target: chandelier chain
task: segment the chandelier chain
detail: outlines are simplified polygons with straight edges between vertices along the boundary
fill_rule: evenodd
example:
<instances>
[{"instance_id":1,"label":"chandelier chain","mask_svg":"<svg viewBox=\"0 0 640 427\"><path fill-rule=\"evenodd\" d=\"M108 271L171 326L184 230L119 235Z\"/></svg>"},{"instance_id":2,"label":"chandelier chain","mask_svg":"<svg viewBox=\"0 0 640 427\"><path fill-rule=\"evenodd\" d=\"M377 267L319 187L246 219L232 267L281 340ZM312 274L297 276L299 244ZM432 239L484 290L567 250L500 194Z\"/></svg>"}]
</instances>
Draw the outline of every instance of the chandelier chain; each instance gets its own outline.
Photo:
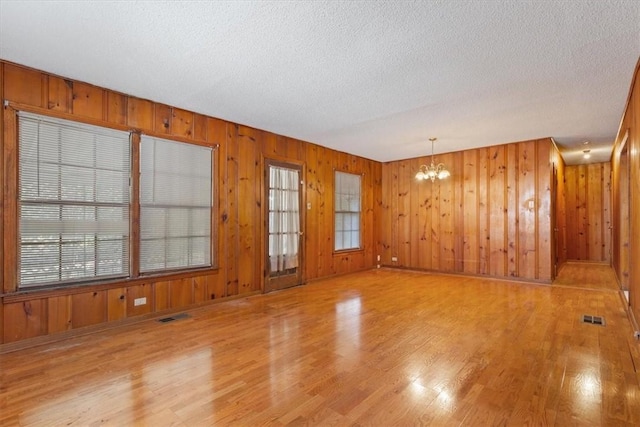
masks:
<instances>
[{"instance_id":1,"label":"chandelier chain","mask_svg":"<svg viewBox=\"0 0 640 427\"><path fill-rule=\"evenodd\" d=\"M445 167L444 163L438 163L436 166L434 159L434 142L438 139L433 137L428 139L430 140L432 147L431 160L430 165L421 165L415 177L419 180L423 180L430 179L433 183L437 179L441 180L446 178L450 176L450 172Z\"/></svg>"}]
</instances>

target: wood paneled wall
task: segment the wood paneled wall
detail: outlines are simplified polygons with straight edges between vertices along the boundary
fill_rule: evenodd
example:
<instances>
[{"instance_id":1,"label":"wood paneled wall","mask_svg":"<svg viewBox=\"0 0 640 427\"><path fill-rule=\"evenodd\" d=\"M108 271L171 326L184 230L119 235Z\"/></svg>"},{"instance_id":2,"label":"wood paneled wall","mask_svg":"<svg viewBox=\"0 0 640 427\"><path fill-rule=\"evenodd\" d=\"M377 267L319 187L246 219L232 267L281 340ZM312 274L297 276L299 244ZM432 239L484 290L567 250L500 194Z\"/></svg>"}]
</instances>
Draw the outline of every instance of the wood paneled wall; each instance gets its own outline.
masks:
<instances>
[{"instance_id":1,"label":"wood paneled wall","mask_svg":"<svg viewBox=\"0 0 640 427\"><path fill-rule=\"evenodd\" d=\"M620 281L628 280L628 286L630 301L630 308L636 322L636 328L640 319L640 75L640 58L637 63L630 89L626 107L615 142L612 159L613 205L613 213L612 217L613 229L612 249L613 255L612 264ZM621 170L621 154L623 147L626 143L627 158L622 163L628 162L627 169L628 175ZM621 224L628 219L623 218L625 210L629 215L628 224ZM621 179L628 179L628 186L622 186Z\"/></svg>"},{"instance_id":2,"label":"wood paneled wall","mask_svg":"<svg viewBox=\"0 0 640 427\"><path fill-rule=\"evenodd\" d=\"M566 167L564 162L558 150L554 150L554 154L555 158L553 159L554 173L552 188L552 199L555 203L552 207L552 230L554 234L555 243L552 247L553 251L552 260L555 259L554 267L554 277L557 276L558 269L567 261L567 246L566 223L566 187L565 183Z\"/></svg>"},{"instance_id":3,"label":"wood paneled wall","mask_svg":"<svg viewBox=\"0 0 640 427\"><path fill-rule=\"evenodd\" d=\"M566 234L566 252L568 260L578 260L610 263L611 259L611 166L611 162L582 165L570 165L565 168Z\"/></svg>"},{"instance_id":4,"label":"wood paneled wall","mask_svg":"<svg viewBox=\"0 0 640 427\"><path fill-rule=\"evenodd\" d=\"M418 181L413 177L421 164L429 164L429 157L384 163L382 173L382 229L380 247L383 265L501 277L512 277L549 282L552 278L552 241L551 224L552 166L561 159L551 139L541 139L438 155L437 160L446 164L452 175L444 181Z\"/></svg>"},{"instance_id":5,"label":"wood paneled wall","mask_svg":"<svg viewBox=\"0 0 640 427\"><path fill-rule=\"evenodd\" d=\"M0 208L0 233L3 243L0 247L0 264L6 266L1 276L0 344L171 310L176 310L209 301L261 292L264 285L264 254L263 175L265 157L303 165L304 199L311 204L304 212L304 253L308 255L303 265L303 277L305 281L374 267L380 204L382 167L380 163L325 148L309 143L213 118L174 107L130 96L17 65L0 61L0 96L18 107L22 106L44 114L57 114L61 117L174 137L181 140L219 145L216 162L218 174L215 186L218 195L217 268L204 271L128 280L116 283L97 284L36 292L18 292L13 274L7 274L6 268L17 270L17 261L5 259L3 248L16 244L16 231L7 234L5 224L10 217L17 215L15 188L8 188L6 177L16 173L16 166L7 159L15 159L15 153L4 153L11 144L5 144L5 121L14 115L2 109L0 160L0 188L4 188ZM363 174L363 248L358 251L335 253L333 249L333 197L334 173L335 169ZM134 307L133 299L146 296L148 304ZM15 175L8 181L15 182Z\"/></svg>"}]
</instances>

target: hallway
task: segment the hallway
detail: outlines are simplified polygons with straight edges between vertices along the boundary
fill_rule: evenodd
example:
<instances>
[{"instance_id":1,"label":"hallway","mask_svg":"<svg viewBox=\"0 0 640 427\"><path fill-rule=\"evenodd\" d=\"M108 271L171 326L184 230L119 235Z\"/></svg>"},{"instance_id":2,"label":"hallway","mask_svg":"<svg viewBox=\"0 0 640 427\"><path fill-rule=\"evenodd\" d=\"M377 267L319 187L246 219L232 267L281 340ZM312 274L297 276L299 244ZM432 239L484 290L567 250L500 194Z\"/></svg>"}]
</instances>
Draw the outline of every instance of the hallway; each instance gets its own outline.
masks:
<instances>
[{"instance_id":1,"label":"hallway","mask_svg":"<svg viewBox=\"0 0 640 427\"><path fill-rule=\"evenodd\" d=\"M558 286L599 290L603 290L618 291L619 289L617 285L614 271L609 265L602 263L597 263L573 261L568 261L560 267L557 278L553 281L553 286Z\"/></svg>"}]
</instances>

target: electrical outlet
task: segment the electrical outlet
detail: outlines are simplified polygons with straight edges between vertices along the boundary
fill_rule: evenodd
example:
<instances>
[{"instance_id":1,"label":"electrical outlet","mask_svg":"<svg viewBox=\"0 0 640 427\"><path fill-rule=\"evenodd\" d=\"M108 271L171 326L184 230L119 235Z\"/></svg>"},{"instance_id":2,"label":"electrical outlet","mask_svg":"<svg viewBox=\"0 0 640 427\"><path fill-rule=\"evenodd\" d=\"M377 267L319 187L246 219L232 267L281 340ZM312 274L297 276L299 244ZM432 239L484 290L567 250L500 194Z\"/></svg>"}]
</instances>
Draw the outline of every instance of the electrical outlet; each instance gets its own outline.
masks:
<instances>
[{"instance_id":1,"label":"electrical outlet","mask_svg":"<svg viewBox=\"0 0 640 427\"><path fill-rule=\"evenodd\" d=\"M392 262L397 262L398 260L399 259L395 256L394 255L391 259Z\"/></svg>"},{"instance_id":2,"label":"electrical outlet","mask_svg":"<svg viewBox=\"0 0 640 427\"><path fill-rule=\"evenodd\" d=\"M146 305L147 304L147 300L146 297L140 297L142 298L138 298L134 299L134 306Z\"/></svg>"},{"instance_id":3,"label":"electrical outlet","mask_svg":"<svg viewBox=\"0 0 640 427\"><path fill-rule=\"evenodd\" d=\"M379 255L377 255L377 261L379 262L381 260L381 256Z\"/></svg>"}]
</instances>

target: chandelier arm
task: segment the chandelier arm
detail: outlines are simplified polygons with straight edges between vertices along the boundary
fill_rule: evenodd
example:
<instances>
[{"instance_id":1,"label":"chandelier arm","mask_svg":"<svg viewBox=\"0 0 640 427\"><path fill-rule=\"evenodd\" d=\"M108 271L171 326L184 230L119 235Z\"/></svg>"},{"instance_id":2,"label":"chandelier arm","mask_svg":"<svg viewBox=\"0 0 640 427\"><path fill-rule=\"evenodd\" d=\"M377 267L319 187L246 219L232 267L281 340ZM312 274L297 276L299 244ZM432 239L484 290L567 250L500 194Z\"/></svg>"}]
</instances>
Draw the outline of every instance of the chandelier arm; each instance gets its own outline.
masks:
<instances>
[{"instance_id":1,"label":"chandelier arm","mask_svg":"<svg viewBox=\"0 0 640 427\"><path fill-rule=\"evenodd\" d=\"M437 138L428 138L431 142L432 146L432 151L429 165L424 164L420 166L418 171L415 176L417 180L424 180L429 179L433 182L435 182L436 178L440 180L446 178L450 176L450 172L446 168L443 162L436 164L434 160L434 143Z\"/></svg>"}]
</instances>

